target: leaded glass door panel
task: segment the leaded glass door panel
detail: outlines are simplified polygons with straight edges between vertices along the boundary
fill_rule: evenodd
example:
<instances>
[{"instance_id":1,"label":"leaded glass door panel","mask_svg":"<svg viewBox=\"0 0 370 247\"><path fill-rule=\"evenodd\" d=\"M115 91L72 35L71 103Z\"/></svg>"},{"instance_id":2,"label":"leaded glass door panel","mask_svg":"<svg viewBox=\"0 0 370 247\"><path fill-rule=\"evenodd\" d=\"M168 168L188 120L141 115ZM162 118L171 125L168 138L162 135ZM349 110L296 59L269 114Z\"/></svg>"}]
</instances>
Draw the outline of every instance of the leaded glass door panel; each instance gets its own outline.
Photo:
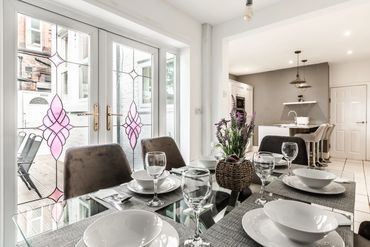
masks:
<instances>
[{"instance_id":1,"label":"leaded glass door panel","mask_svg":"<svg viewBox=\"0 0 370 247\"><path fill-rule=\"evenodd\" d=\"M97 59L93 47L97 47L97 29L47 12L39 11L40 15L34 16L18 13L18 43L17 50L18 66L17 70L18 104L18 152L17 156L18 194L18 210L25 208L58 202L63 199L63 164L65 151L70 147L80 146L98 142L98 129L97 116L88 114L98 113L98 94L97 89L98 77L98 69L92 61Z\"/></svg>"},{"instance_id":2,"label":"leaded glass door panel","mask_svg":"<svg viewBox=\"0 0 370 247\"><path fill-rule=\"evenodd\" d=\"M108 77L109 89L107 103L107 121L106 125L108 141L120 144L125 152L133 170L143 169L143 163L141 145L141 139L158 135L158 49L111 34L105 33L107 35Z\"/></svg>"}]
</instances>

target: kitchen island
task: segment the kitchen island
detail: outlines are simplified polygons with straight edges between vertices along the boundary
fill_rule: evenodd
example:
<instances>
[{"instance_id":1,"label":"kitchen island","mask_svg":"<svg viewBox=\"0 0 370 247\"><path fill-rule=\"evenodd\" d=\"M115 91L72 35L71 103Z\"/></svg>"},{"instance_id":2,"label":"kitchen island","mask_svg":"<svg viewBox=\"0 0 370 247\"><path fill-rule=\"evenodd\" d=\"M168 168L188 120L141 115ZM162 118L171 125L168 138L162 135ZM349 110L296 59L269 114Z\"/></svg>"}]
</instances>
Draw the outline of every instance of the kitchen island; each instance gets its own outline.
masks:
<instances>
[{"instance_id":1,"label":"kitchen island","mask_svg":"<svg viewBox=\"0 0 370 247\"><path fill-rule=\"evenodd\" d=\"M259 146L261 142L263 138L264 137L269 135L282 136L293 136L298 133L310 133L315 131L320 125L320 124L299 125L291 123L292 124L282 124L266 125L262 125L258 126L258 144Z\"/></svg>"}]
</instances>

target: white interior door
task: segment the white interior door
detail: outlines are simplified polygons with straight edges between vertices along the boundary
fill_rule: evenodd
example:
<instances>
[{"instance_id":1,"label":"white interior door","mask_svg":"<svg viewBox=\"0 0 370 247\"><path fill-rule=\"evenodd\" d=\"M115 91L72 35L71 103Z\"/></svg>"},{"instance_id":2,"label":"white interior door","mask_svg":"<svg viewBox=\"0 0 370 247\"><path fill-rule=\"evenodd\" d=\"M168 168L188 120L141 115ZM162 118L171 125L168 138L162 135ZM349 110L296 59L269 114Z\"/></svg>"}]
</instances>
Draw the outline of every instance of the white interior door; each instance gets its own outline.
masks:
<instances>
[{"instance_id":1,"label":"white interior door","mask_svg":"<svg viewBox=\"0 0 370 247\"><path fill-rule=\"evenodd\" d=\"M367 89L366 84L362 86L340 87L331 89L331 123L336 124L332 137L331 144L332 156L340 158L361 159L365 159L366 149L366 107Z\"/></svg>"}]
</instances>

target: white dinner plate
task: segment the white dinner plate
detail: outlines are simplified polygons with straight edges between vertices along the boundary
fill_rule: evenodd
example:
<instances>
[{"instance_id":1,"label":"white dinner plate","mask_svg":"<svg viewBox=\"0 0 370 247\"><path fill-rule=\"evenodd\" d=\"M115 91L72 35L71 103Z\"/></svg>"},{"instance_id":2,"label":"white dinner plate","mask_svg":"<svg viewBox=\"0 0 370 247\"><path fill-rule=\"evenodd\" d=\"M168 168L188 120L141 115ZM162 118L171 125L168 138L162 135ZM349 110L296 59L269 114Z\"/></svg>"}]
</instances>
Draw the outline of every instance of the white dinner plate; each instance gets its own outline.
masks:
<instances>
[{"instance_id":1,"label":"white dinner plate","mask_svg":"<svg viewBox=\"0 0 370 247\"><path fill-rule=\"evenodd\" d=\"M344 193L345 191L345 187L340 184L333 182L326 186L322 188L313 188L309 187L302 182L297 176L284 176L282 180L284 184L285 184L296 189L312 193L319 194L331 195Z\"/></svg>"},{"instance_id":2,"label":"white dinner plate","mask_svg":"<svg viewBox=\"0 0 370 247\"><path fill-rule=\"evenodd\" d=\"M158 237L151 242L145 247L175 247L179 246L179 236L175 228L167 222L163 221L162 231L161 232ZM82 238L75 246L76 247L87 247L84 242Z\"/></svg>"},{"instance_id":3,"label":"white dinner plate","mask_svg":"<svg viewBox=\"0 0 370 247\"><path fill-rule=\"evenodd\" d=\"M181 181L179 178L174 175L169 175L166 179L158 188L157 194L161 194L171 192L175 190L181 186ZM140 194L154 194L154 188L152 189L145 189L138 184L134 179L127 184L127 188L131 191Z\"/></svg>"},{"instance_id":4,"label":"white dinner plate","mask_svg":"<svg viewBox=\"0 0 370 247\"><path fill-rule=\"evenodd\" d=\"M303 244L293 241L289 239L282 233L278 229L275 225L265 214L263 208L260 208L249 211L243 216L242 221L242 225L245 232L255 241L261 245L267 247L304 247L320 247L324 246L337 247L345 247L345 243L339 234L335 230L322 239L311 244Z\"/></svg>"}]
</instances>

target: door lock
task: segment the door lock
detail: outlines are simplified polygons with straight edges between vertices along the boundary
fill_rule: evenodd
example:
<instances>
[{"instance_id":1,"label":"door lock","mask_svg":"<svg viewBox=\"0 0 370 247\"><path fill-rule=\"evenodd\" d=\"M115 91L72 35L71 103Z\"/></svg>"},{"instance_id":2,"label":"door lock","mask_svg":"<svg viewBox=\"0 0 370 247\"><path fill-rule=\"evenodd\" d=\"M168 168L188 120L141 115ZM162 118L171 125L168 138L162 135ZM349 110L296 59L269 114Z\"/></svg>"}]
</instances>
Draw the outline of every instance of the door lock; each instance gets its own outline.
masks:
<instances>
[{"instance_id":1,"label":"door lock","mask_svg":"<svg viewBox=\"0 0 370 247\"><path fill-rule=\"evenodd\" d=\"M98 131L99 129L99 109L98 104L94 104L94 111L93 113L85 112L78 112L74 114L77 114L77 116L92 116L94 117L93 122L94 120L94 131Z\"/></svg>"}]
</instances>

